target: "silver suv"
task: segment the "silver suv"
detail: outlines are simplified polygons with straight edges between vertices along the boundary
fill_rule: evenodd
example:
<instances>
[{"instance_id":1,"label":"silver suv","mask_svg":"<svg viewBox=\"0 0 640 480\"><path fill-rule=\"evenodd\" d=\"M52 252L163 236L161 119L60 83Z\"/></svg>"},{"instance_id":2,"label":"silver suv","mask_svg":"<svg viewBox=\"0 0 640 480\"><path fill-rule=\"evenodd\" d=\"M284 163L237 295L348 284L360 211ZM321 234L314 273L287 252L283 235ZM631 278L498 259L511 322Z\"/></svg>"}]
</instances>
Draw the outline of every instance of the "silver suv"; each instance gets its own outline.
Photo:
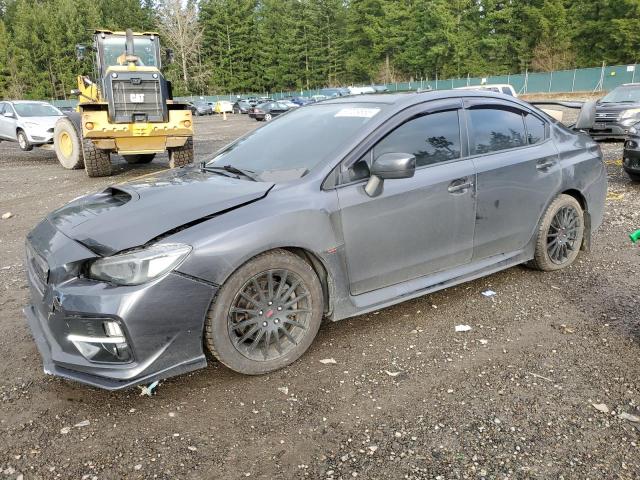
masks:
<instances>
[{"instance_id":1,"label":"silver suv","mask_svg":"<svg viewBox=\"0 0 640 480\"><path fill-rule=\"evenodd\" d=\"M53 143L53 134L55 124L60 117L64 115L60 110L48 103L36 101L6 101L0 103L0 140L17 141L22 151L31 151L33 147Z\"/></svg>"}]
</instances>

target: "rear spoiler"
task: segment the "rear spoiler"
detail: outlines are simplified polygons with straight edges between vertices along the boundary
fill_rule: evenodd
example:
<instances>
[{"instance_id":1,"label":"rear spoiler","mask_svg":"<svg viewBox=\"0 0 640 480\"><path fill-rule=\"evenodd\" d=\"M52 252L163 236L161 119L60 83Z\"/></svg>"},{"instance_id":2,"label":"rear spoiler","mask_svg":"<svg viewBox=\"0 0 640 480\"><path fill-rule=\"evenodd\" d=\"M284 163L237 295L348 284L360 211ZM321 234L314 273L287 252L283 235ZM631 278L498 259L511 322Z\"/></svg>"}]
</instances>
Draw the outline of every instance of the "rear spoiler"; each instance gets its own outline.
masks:
<instances>
[{"instance_id":1,"label":"rear spoiler","mask_svg":"<svg viewBox=\"0 0 640 480\"><path fill-rule=\"evenodd\" d=\"M565 108L578 109L580 110L577 120L575 124L567 125L571 129L579 131L587 131L591 129L595 123L596 101L594 100L584 102L574 101L563 101L542 100L538 101L533 101L528 103L537 106L543 106L547 105L554 106L560 106ZM556 110L549 110L542 108L540 109L561 123L562 121L562 111Z\"/></svg>"}]
</instances>

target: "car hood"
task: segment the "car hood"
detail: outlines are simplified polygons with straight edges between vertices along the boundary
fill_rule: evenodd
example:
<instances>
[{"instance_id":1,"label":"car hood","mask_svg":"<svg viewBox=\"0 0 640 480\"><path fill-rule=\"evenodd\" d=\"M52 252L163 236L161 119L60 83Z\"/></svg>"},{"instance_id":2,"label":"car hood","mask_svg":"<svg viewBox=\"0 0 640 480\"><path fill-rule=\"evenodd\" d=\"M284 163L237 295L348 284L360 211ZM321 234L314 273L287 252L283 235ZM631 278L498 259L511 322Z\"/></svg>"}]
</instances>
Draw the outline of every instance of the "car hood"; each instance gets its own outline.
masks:
<instances>
[{"instance_id":1,"label":"car hood","mask_svg":"<svg viewBox=\"0 0 640 480\"><path fill-rule=\"evenodd\" d=\"M60 116L37 116L35 117L20 117L20 122L23 124L30 123L34 123L44 128L53 128L58 120L62 117Z\"/></svg>"},{"instance_id":2,"label":"car hood","mask_svg":"<svg viewBox=\"0 0 640 480\"><path fill-rule=\"evenodd\" d=\"M213 173L202 172L194 166L139 178L127 183L115 185L99 193L81 197L48 215L48 220L65 235L81 243L100 255L110 255L117 252L142 245L178 229L185 228L223 213L263 198L273 186L273 183L257 182L226 177Z\"/></svg>"}]
</instances>

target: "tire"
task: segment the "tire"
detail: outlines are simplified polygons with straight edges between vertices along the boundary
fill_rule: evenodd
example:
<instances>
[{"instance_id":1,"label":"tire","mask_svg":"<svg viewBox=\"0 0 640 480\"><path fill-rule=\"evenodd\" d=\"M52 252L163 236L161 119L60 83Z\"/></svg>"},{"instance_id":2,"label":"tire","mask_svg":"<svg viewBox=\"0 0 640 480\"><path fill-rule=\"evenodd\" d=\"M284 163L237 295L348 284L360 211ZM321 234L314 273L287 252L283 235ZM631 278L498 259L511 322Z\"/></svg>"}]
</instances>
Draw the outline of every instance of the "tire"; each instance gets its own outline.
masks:
<instances>
[{"instance_id":1,"label":"tire","mask_svg":"<svg viewBox=\"0 0 640 480\"><path fill-rule=\"evenodd\" d=\"M133 155L123 155L123 157L127 163L132 164L146 164L151 162L155 158L155 154L135 154Z\"/></svg>"},{"instance_id":2,"label":"tire","mask_svg":"<svg viewBox=\"0 0 640 480\"><path fill-rule=\"evenodd\" d=\"M631 172L627 170L625 170L630 179L634 182L640 182L640 174L638 173Z\"/></svg>"},{"instance_id":3,"label":"tire","mask_svg":"<svg viewBox=\"0 0 640 480\"><path fill-rule=\"evenodd\" d=\"M537 234L534 259L528 264L533 268L544 271L553 271L562 269L572 264L579 254L583 239L584 231L584 213L580 204L575 198L565 194L560 194L547 209L541 221Z\"/></svg>"},{"instance_id":4,"label":"tire","mask_svg":"<svg viewBox=\"0 0 640 480\"><path fill-rule=\"evenodd\" d=\"M264 121L267 122L271 121L273 117L272 116L270 113L266 113L264 117Z\"/></svg>"},{"instance_id":5,"label":"tire","mask_svg":"<svg viewBox=\"0 0 640 480\"><path fill-rule=\"evenodd\" d=\"M194 157L193 141L192 137L189 137L184 145L180 147L169 149L169 162L170 168L177 168L193 163Z\"/></svg>"},{"instance_id":6,"label":"tire","mask_svg":"<svg viewBox=\"0 0 640 480\"><path fill-rule=\"evenodd\" d=\"M233 108L235 109L233 109L233 114L237 114L236 115L241 113L242 112L238 109Z\"/></svg>"},{"instance_id":7,"label":"tire","mask_svg":"<svg viewBox=\"0 0 640 480\"><path fill-rule=\"evenodd\" d=\"M80 137L71 120L66 117L57 121L54 128L54 147L57 158L60 164L66 169L80 169L84 167L84 160Z\"/></svg>"},{"instance_id":8,"label":"tire","mask_svg":"<svg viewBox=\"0 0 640 480\"><path fill-rule=\"evenodd\" d=\"M23 151L29 151L33 150L33 145L30 143L26 134L23 130L18 130L17 133L17 139L19 146L19 148Z\"/></svg>"},{"instance_id":9,"label":"tire","mask_svg":"<svg viewBox=\"0 0 640 480\"><path fill-rule=\"evenodd\" d=\"M97 149L92 141L85 138L82 143L83 149L85 171L89 177L102 177L111 175L111 170L112 166L110 156L110 152L108 151Z\"/></svg>"},{"instance_id":10,"label":"tire","mask_svg":"<svg viewBox=\"0 0 640 480\"><path fill-rule=\"evenodd\" d=\"M231 370L248 375L258 375L274 371L289 365L302 356L312 343L321 324L324 310L322 289L318 278L311 266L301 258L287 251L278 249L257 256L243 265L231 275L219 290L207 314L204 335L208 351ZM251 292L257 293L256 285L264 290L256 298ZM271 290L267 285L271 277Z\"/></svg>"}]
</instances>

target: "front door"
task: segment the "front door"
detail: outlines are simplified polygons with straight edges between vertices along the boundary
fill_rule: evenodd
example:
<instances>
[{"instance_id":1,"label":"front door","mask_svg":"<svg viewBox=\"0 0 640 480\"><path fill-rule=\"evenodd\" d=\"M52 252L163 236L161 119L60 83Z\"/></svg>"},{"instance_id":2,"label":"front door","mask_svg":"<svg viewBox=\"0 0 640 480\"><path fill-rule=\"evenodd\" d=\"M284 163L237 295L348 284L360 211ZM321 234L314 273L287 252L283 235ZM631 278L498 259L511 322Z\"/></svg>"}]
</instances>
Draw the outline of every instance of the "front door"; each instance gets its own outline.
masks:
<instances>
[{"instance_id":1,"label":"front door","mask_svg":"<svg viewBox=\"0 0 640 480\"><path fill-rule=\"evenodd\" d=\"M376 144L368 154L349 169L338 192L351 293L356 295L468 263L472 256L475 210L475 173L473 161L462 158L459 115L460 110L455 108L416 116L401 124ZM364 190L371 162L384 153L409 153L415 155L417 168L413 178L385 180L382 193L370 198Z\"/></svg>"},{"instance_id":2,"label":"front door","mask_svg":"<svg viewBox=\"0 0 640 480\"><path fill-rule=\"evenodd\" d=\"M524 248L531 239L550 198L559 190L561 183L561 169L556 148L549 136L549 126L545 120L533 113L515 106L477 103L466 110L469 128L469 143L477 171L477 215L474 245L474 261L500 254L514 253Z\"/></svg>"},{"instance_id":3,"label":"front door","mask_svg":"<svg viewBox=\"0 0 640 480\"><path fill-rule=\"evenodd\" d=\"M6 111L12 112L11 107L6 103L0 103L0 137L6 139L10 139L15 140L15 119L13 118L5 117L4 115Z\"/></svg>"}]
</instances>

